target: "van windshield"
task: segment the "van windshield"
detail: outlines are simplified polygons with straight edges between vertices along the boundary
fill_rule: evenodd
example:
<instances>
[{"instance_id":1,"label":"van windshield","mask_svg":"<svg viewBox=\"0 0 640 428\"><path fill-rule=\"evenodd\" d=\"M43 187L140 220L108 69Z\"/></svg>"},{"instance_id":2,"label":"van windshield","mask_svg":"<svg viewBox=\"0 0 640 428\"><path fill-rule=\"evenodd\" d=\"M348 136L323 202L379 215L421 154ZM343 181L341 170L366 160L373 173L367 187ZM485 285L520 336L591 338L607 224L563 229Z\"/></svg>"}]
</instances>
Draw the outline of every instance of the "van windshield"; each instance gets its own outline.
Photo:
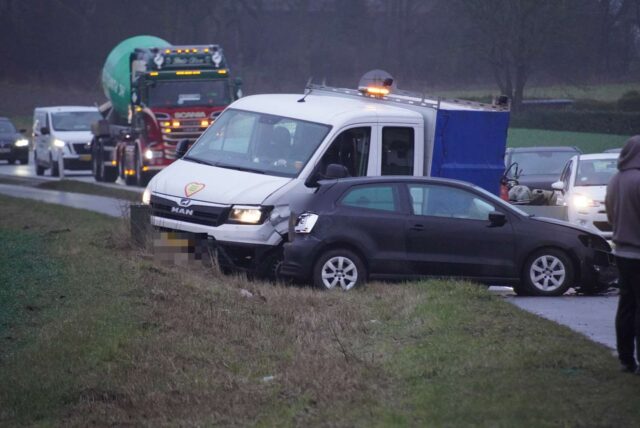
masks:
<instances>
[{"instance_id":1,"label":"van windshield","mask_svg":"<svg viewBox=\"0 0 640 428\"><path fill-rule=\"evenodd\" d=\"M306 164L330 130L331 126L278 116L232 109L228 109L214 123L197 141L187 154L184 159L216 166L286 177L296 177Z\"/></svg>"},{"instance_id":2,"label":"van windshield","mask_svg":"<svg viewBox=\"0 0 640 428\"><path fill-rule=\"evenodd\" d=\"M103 119L97 110L95 111L84 111L62 112L52 114L52 125L54 130L61 131L89 131L93 123Z\"/></svg>"}]
</instances>

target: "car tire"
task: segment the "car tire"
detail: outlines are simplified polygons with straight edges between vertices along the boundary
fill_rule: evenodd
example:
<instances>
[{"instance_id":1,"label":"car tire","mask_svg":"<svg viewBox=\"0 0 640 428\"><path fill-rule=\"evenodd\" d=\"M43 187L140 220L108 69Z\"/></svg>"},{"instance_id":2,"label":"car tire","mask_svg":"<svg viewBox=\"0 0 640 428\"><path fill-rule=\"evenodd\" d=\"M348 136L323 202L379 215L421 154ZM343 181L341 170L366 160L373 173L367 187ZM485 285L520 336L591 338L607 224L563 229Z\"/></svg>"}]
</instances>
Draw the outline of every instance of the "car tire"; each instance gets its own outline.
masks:
<instances>
[{"instance_id":1,"label":"car tire","mask_svg":"<svg viewBox=\"0 0 640 428\"><path fill-rule=\"evenodd\" d=\"M12 165L15 164L16 160L14 159L7 159L8 164Z\"/></svg>"},{"instance_id":2,"label":"car tire","mask_svg":"<svg viewBox=\"0 0 640 428\"><path fill-rule=\"evenodd\" d=\"M28 157L26 158L20 159L19 161L21 165L27 165L29 163L29 159Z\"/></svg>"},{"instance_id":3,"label":"car tire","mask_svg":"<svg viewBox=\"0 0 640 428\"><path fill-rule=\"evenodd\" d=\"M366 268L360 256L348 249L333 249L322 254L315 263L313 271L313 283L315 287L322 289L342 288L345 292L366 282L367 274Z\"/></svg>"},{"instance_id":4,"label":"car tire","mask_svg":"<svg viewBox=\"0 0 640 428\"><path fill-rule=\"evenodd\" d=\"M522 273L522 281L521 286L528 294L538 296L559 296L563 294L573 285L574 277L574 267L572 262L568 255L562 250L551 248L543 248L533 253L526 261Z\"/></svg>"}]
</instances>

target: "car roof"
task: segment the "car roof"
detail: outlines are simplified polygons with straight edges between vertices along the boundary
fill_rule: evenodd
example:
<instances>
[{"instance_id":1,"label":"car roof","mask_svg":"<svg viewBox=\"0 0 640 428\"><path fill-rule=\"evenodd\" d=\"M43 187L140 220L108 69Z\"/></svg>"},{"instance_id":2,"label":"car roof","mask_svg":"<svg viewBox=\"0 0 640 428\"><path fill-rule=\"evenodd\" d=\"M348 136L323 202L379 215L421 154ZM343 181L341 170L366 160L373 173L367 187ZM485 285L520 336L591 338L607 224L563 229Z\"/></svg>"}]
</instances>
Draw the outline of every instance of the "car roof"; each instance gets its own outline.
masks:
<instances>
[{"instance_id":1,"label":"car roof","mask_svg":"<svg viewBox=\"0 0 640 428\"><path fill-rule=\"evenodd\" d=\"M61 112L70 112L93 111L98 111L98 108L94 106L51 106L47 107L37 107L33 110L36 112L50 112L54 113Z\"/></svg>"},{"instance_id":2,"label":"car roof","mask_svg":"<svg viewBox=\"0 0 640 428\"><path fill-rule=\"evenodd\" d=\"M416 112L402 107L377 103L363 97L362 99L321 95L316 95L312 93L304 98L304 102L298 102L305 95L299 94L267 94L244 97L233 103L230 108L253 111L281 116L318 123L332 124L366 116L373 117L383 117L387 119L395 118L422 124L422 116Z\"/></svg>"},{"instance_id":3,"label":"car roof","mask_svg":"<svg viewBox=\"0 0 640 428\"><path fill-rule=\"evenodd\" d=\"M577 147L573 146L537 146L533 147L526 147L508 148L507 151L509 153L532 152L547 152L551 151L560 152L582 152Z\"/></svg>"}]
</instances>

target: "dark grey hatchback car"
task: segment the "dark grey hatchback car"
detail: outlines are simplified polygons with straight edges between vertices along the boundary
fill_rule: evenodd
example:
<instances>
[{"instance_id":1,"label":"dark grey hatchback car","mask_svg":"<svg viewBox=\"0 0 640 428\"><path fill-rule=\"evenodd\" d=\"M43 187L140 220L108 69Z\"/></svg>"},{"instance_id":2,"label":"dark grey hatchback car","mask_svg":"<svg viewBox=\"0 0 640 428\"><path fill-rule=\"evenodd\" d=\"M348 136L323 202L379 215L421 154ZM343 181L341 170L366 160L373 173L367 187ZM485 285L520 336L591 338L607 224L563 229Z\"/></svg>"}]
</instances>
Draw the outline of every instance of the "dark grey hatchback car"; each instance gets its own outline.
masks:
<instances>
[{"instance_id":1,"label":"dark grey hatchback car","mask_svg":"<svg viewBox=\"0 0 640 428\"><path fill-rule=\"evenodd\" d=\"M495 285L512 285L518 294L557 296L574 287L585 293L594 293L608 287L601 276L610 266L610 247L604 238L588 230L562 221L530 216L479 187L453 180L416 177L361 177L320 182L317 192L292 204L289 239L284 248L284 261L280 269L280 275L302 281L312 281L317 287L351 289L370 278L397 279L417 277L458 277Z\"/></svg>"}]
</instances>

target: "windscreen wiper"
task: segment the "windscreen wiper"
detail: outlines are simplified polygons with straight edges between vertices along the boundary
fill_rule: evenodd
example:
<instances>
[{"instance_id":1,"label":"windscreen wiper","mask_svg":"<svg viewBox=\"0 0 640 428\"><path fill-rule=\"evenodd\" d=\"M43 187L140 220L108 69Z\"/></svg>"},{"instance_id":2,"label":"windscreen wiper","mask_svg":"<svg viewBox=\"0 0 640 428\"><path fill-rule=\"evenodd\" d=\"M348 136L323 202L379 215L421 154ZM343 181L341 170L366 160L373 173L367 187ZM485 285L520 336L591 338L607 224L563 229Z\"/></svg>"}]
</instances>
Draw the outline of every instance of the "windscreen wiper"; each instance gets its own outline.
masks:
<instances>
[{"instance_id":1,"label":"windscreen wiper","mask_svg":"<svg viewBox=\"0 0 640 428\"><path fill-rule=\"evenodd\" d=\"M220 163L214 163L210 165L212 165L218 167L237 170L247 172L251 172L261 174L265 174L265 172L261 170L244 167Z\"/></svg>"},{"instance_id":2,"label":"windscreen wiper","mask_svg":"<svg viewBox=\"0 0 640 428\"><path fill-rule=\"evenodd\" d=\"M207 165L212 166L216 165L212 162L207 161L200 159L187 156L185 156L181 158L181 159Z\"/></svg>"}]
</instances>

